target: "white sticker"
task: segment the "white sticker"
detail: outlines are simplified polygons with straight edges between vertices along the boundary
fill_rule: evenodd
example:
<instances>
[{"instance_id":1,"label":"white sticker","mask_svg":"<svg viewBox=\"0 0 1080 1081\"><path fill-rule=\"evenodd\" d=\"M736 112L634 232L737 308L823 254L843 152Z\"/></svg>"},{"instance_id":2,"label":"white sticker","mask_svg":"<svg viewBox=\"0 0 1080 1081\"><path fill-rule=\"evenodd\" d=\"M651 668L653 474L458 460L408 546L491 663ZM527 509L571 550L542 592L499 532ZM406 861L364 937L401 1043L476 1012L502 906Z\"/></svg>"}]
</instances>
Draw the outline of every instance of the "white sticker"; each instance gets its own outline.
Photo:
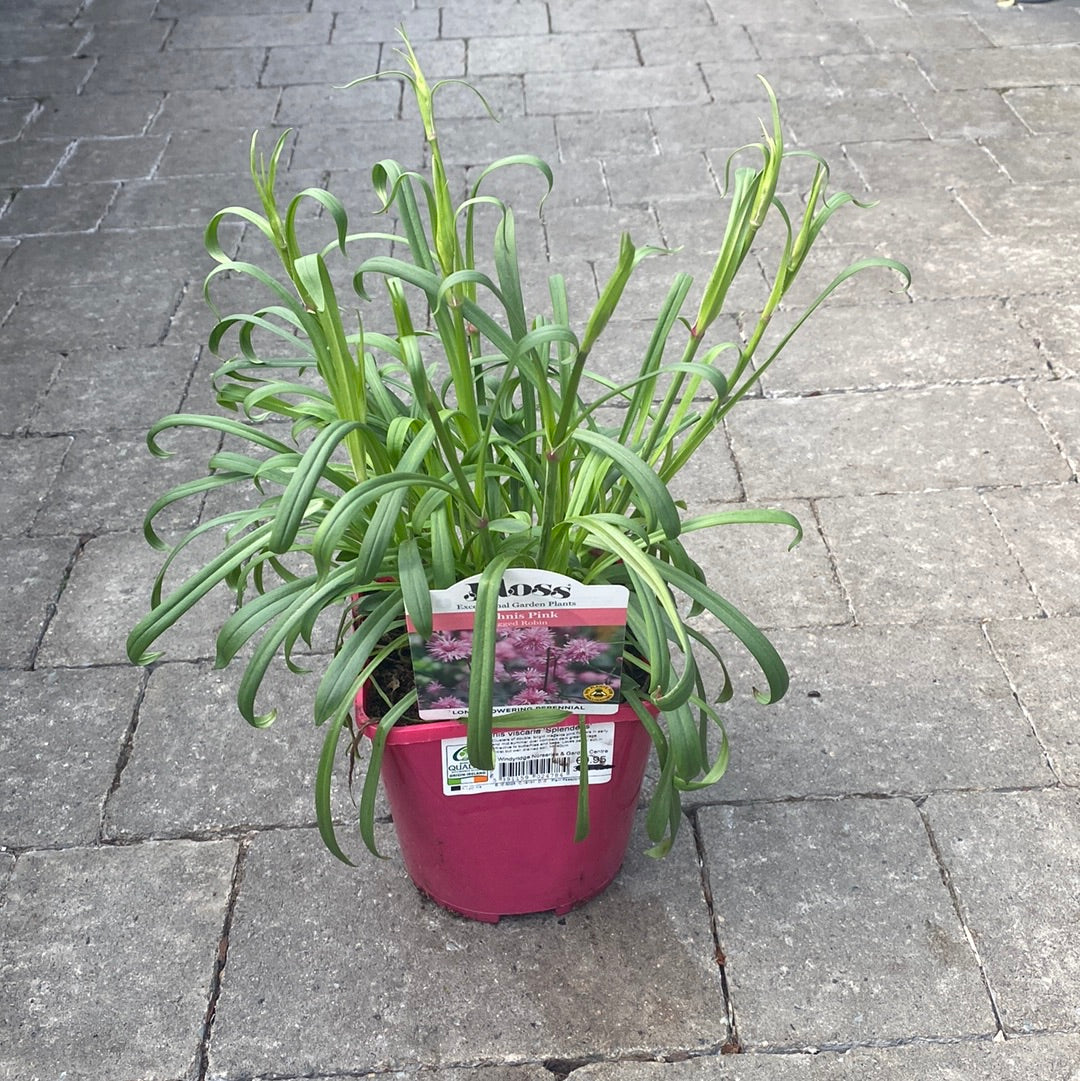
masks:
<instances>
[{"instance_id":1,"label":"white sticker","mask_svg":"<svg viewBox=\"0 0 1080 1081\"><path fill-rule=\"evenodd\" d=\"M491 771L476 770L467 757L465 736L442 740L443 788L446 795L468 794L543 787L579 785L580 776L580 732L577 726L498 732L493 735L494 767ZM589 785L602 784L610 780L613 763L614 739L614 722L587 724Z\"/></svg>"}]
</instances>

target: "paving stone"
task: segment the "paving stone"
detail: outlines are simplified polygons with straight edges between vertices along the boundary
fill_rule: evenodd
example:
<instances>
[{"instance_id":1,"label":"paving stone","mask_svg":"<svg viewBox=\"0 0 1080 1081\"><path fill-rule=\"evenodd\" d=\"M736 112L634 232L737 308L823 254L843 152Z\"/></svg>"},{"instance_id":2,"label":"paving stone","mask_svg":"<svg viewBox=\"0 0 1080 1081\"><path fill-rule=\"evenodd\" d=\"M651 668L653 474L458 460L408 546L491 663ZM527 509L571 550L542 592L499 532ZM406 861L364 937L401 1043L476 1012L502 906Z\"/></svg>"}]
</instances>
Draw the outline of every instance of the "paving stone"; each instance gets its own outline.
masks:
<instances>
[{"instance_id":1,"label":"paving stone","mask_svg":"<svg viewBox=\"0 0 1080 1081\"><path fill-rule=\"evenodd\" d=\"M5 96L41 98L55 94L77 93L95 67L91 58L77 58L33 57L0 62Z\"/></svg>"},{"instance_id":2,"label":"paving stone","mask_svg":"<svg viewBox=\"0 0 1080 1081\"><path fill-rule=\"evenodd\" d=\"M27 533L49 496L72 445L69 438L33 438L0 442L0 504L6 509L0 524L0 536L15 536Z\"/></svg>"},{"instance_id":3,"label":"paving stone","mask_svg":"<svg viewBox=\"0 0 1080 1081\"><path fill-rule=\"evenodd\" d=\"M0 166L6 184L17 187L46 184L67 152L67 143L57 140L23 138L13 142L0 144Z\"/></svg>"},{"instance_id":4,"label":"paving stone","mask_svg":"<svg viewBox=\"0 0 1080 1081\"><path fill-rule=\"evenodd\" d=\"M1017 317L996 300L939 300L909 305L825 306L796 334L761 379L768 395L893 386L912 387L936 383L1039 376L1046 373L1046 363L1031 333L1022 328Z\"/></svg>"},{"instance_id":5,"label":"paving stone","mask_svg":"<svg viewBox=\"0 0 1080 1081\"><path fill-rule=\"evenodd\" d=\"M733 61L757 61L761 48L751 36L752 31L746 26L724 22L712 27L691 23L661 27L653 26L637 30L634 36L644 66L682 63L691 55L713 56L722 55Z\"/></svg>"},{"instance_id":6,"label":"paving stone","mask_svg":"<svg viewBox=\"0 0 1080 1081\"><path fill-rule=\"evenodd\" d=\"M767 61L793 57L818 57L835 53L857 53L865 51L869 43L865 33L851 21L822 19L817 24L776 22L751 22L744 27L758 54ZM732 58L744 59L749 57L736 55Z\"/></svg>"},{"instance_id":7,"label":"paving stone","mask_svg":"<svg viewBox=\"0 0 1080 1081\"><path fill-rule=\"evenodd\" d=\"M1023 296L1015 298L1008 307L1016 313L1021 324L1033 337L1052 372L1064 376L1080 376L1080 357L1074 344L1080 334L1080 304L1072 302L1068 297Z\"/></svg>"},{"instance_id":8,"label":"paving stone","mask_svg":"<svg viewBox=\"0 0 1080 1081\"><path fill-rule=\"evenodd\" d=\"M165 557L148 546L141 534L117 533L89 540L72 570L42 644L37 663L50 666L77 666L126 663L125 642L130 629L149 611L150 589ZM165 649L169 660L192 660L213 657L215 635L231 611L230 599L220 587L217 596L204 602L159 640L158 648ZM20 542L19 551L38 551L53 558L48 580L30 579L40 595L34 614L54 599L75 542L58 539ZM173 588L194 568L192 559L177 566L177 573L167 580L166 589ZM199 547L195 558L209 559L219 548L216 542L207 537ZM43 620L37 619L37 634Z\"/></svg>"},{"instance_id":9,"label":"paving stone","mask_svg":"<svg viewBox=\"0 0 1080 1081\"><path fill-rule=\"evenodd\" d=\"M146 178L153 174L166 149L166 136L150 135L111 137L104 139L80 139L70 156L65 159L57 173L59 181L66 184L83 184L107 181Z\"/></svg>"},{"instance_id":10,"label":"paving stone","mask_svg":"<svg viewBox=\"0 0 1080 1081\"><path fill-rule=\"evenodd\" d=\"M85 36L84 30L58 25L43 25L38 27L16 27L8 26L5 30L4 40L0 43L0 57L6 60L69 56L74 54Z\"/></svg>"},{"instance_id":11,"label":"paving stone","mask_svg":"<svg viewBox=\"0 0 1080 1081\"><path fill-rule=\"evenodd\" d=\"M409 10L407 4L365 4L358 10L341 10L336 0L315 0L312 6L313 11L329 10L334 12L333 40L335 44L362 41L392 42L396 46L400 45L397 30L405 20L408 35L414 45L422 42L425 50L434 44L439 35L440 13L437 6L427 10Z\"/></svg>"},{"instance_id":12,"label":"paving stone","mask_svg":"<svg viewBox=\"0 0 1080 1081\"><path fill-rule=\"evenodd\" d=\"M86 91L95 93L124 94L133 92L226 88L256 85L265 50L261 48L246 47L205 50L201 52L185 50L155 53L133 53L123 57L123 63L97 64L86 80Z\"/></svg>"},{"instance_id":13,"label":"paving stone","mask_svg":"<svg viewBox=\"0 0 1080 1081\"><path fill-rule=\"evenodd\" d=\"M523 68L522 57L527 55L529 71L545 72L636 67L640 64L634 35L625 31L563 34L536 33L524 36L470 36L468 55L469 76L495 73L520 74Z\"/></svg>"},{"instance_id":14,"label":"paving stone","mask_svg":"<svg viewBox=\"0 0 1080 1081\"><path fill-rule=\"evenodd\" d=\"M870 20L858 25L860 30L878 51L896 53L919 49L935 51L986 48L986 36L968 14L936 14L940 7L935 10L928 10L916 18L898 15Z\"/></svg>"},{"instance_id":15,"label":"paving stone","mask_svg":"<svg viewBox=\"0 0 1080 1081\"><path fill-rule=\"evenodd\" d=\"M869 92L916 93L927 90L927 82L925 76L912 56L905 52L864 52L860 54L824 55L819 62L826 73L843 92L865 94Z\"/></svg>"},{"instance_id":16,"label":"paving stone","mask_svg":"<svg viewBox=\"0 0 1080 1081\"><path fill-rule=\"evenodd\" d=\"M971 17L991 42L997 46L1010 46L1044 44L1048 45L1067 44L1075 41L1076 4L1066 1L1048 7L1019 3L1007 8L989 9L969 4Z\"/></svg>"},{"instance_id":17,"label":"paving stone","mask_svg":"<svg viewBox=\"0 0 1080 1081\"><path fill-rule=\"evenodd\" d=\"M84 285L69 283L57 288L35 285L23 291L4 326L5 343L12 349L46 349L72 354L78 352L86 355L88 346L95 347L95 354L103 357L110 347L147 346L161 340L168 326L169 318L180 299L182 282L163 278L148 278L124 289L104 289L99 282Z\"/></svg>"},{"instance_id":18,"label":"paving stone","mask_svg":"<svg viewBox=\"0 0 1080 1081\"><path fill-rule=\"evenodd\" d=\"M779 60L775 70L764 71L778 98L782 117L788 97L805 96L835 97L838 89L836 81L817 58L796 57ZM711 57L700 66L711 93L710 100L727 101L761 100L761 86L759 78L763 66L761 61L734 61L730 63L717 61ZM769 105L765 104L763 108L767 115Z\"/></svg>"},{"instance_id":19,"label":"paving stone","mask_svg":"<svg viewBox=\"0 0 1080 1081\"><path fill-rule=\"evenodd\" d=\"M236 853L234 842L180 842L123 848L87 848L25 854L17 861L0 914L5 979L0 994L0 1011L6 1036L0 1055L0 1073L29 1080L63 1076L71 1081L94 1081L104 1076L161 1079L194 1075Z\"/></svg>"},{"instance_id":20,"label":"paving stone","mask_svg":"<svg viewBox=\"0 0 1080 1081\"><path fill-rule=\"evenodd\" d=\"M68 569L74 557L77 542L73 539L58 538L30 540L20 538L0 541L0 585L5 597L5 623L8 631L0 640L0 664L16 668L28 667L33 658L46 623L51 615Z\"/></svg>"},{"instance_id":21,"label":"paving stone","mask_svg":"<svg viewBox=\"0 0 1080 1081\"><path fill-rule=\"evenodd\" d=\"M973 491L943 491L820 500L817 505L824 534L836 559L838 575L851 600L857 620L869 624L936 622L944 620L974 621L991 618L1034 617L1042 613L1022 570L981 500Z\"/></svg>"},{"instance_id":22,"label":"paving stone","mask_svg":"<svg viewBox=\"0 0 1080 1081\"><path fill-rule=\"evenodd\" d=\"M979 628L959 625L913 626L837 626L802 630L769 630L769 637L789 668L792 686L786 698L762 708L748 697L729 709L724 718L731 743L731 763L718 789L689 797L689 801L785 799L858 793L917 795L936 790L1039 785L1053 781L1041 747ZM749 687L760 678L742 652L734 649L725 655L736 687ZM1002 634L1013 632L1012 621L1002 621ZM1034 627L1043 624L1023 622L1015 629Z\"/></svg>"},{"instance_id":23,"label":"paving stone","mask_svg":"<svg viewBox=\"0 0 1080 1081\"><path fill-rule=\"evenodd\" d=\"M44 355L35 363L27 363L25 355L8 353L6 360L0 360L0 378L3 382L4 393L0 398L0 434L9 436L24 431L35 408L50 386L61 361L60 354Z\"/></svg>"},{"instance_id":24,"label":"paving stone","mask_svg":"<svg viewBox=\"0 0 1080 1081\"><path fill-rule=\"evenodd\" d=\"M1075 160L1080 149L1080 132L1074 132L1030 136L1022 141L1005 137L988 137L982 142L1012 180L1019 185L1067 183L1076 179ZM1017 153L1018 144L1024 149Z\"/></svg>"},{"instance_id":25,"label":"paving stone","mask_svg":"<svg viewBox=\"0 0 1080 1081\"><path fill-rule=\"evenodd\" d=\"M1025 45L990 50L916 51L915 58L936 89L968 89L989 87L1002 90L1018 87L1076 83L1080 72L1080 51L1074 43L1053 46Z\"/></svg>"},{"instance_id":26,"label":"paving stone","mask_svg":"<svg viewBox=\"0 0 1080 1081\"><path fill-rule=\"evenodd\" d=\"M1077 112L1080 105L1080 88L1073 86L1022 87L1006 92L1003 96L1005 102L1019 117L1026 127L1036 134L1063 133L1075 133L1078 128Z\"/></svg>"},{"instance_id":27,"label":"paving stone","mask_svg":"<svg viewBox=\"0 0 1080 1081\"><path fill-rule=\"evenodd\" d=\"M601 70L544 73L539 75L526 74L524 78L526 103L530 114L555 114L588 112L622 109L648 108L653 106L702 104L709 100L707 87L698 69L682 65L663 65L650 68L613 68Z\"/></svg>"},{"instance_id":28,"label":"paving stone","mask_svg":"<svg viewBox=\"0 0 1080 1081\"><path fill-rule=\"evenodd\" d=\"M595 1055L612 1058L641 1048L711 1049L725 1042L727 1027L722 991L691 838L683 836L662 865L643 857L644 834L634 833L623 872L603 895L561 918L552 914L505 920L494 927L463 920L420 898L396 859L347 869L323 851L314 831L287 831L261 835L252 844L236 911L210 1050L212 1075L223 1079L260 1073L354 1073L481 1062L516 1062ZM347 987L356 1024L342 1028L331 1005L338 1002ZM629 968L638 974L636 994L626 996L611 975ZM475 1001L484 1000L496 1024L475 1025ZM559 972L560 994L548 993L553 972ZM378 982L356 976L375 967L381 973ZM461 974L467 969L472 989L462 995ZM391 855L396 849L384 832L379 841ZM326 920L333 909L347 914L342 919Z\"/></svg>"},{"instance_id":29,"label":"paving stone","mask_svg":"<svg viewBox=\"0 0 1080 1081\"><path fill-rule=\"evenodd\" d=\"M959 91L940 91L908 95L909 104L932 139L977 140L987 136L1003 136L1024 137L1025 129L1015 112L1007 105L1001 94L991 90L972 89Z\"/></svg>"},{"instance_id":30,"label":"paving stone","mask_svg":"<svg viewBox=\"0 0 1080 1081\"><path fill-rule=\"evenodd\" d=\"M747 100L732 102L713 102L691 106L658 106L650 108L648 112L662 153L684 153L691 150L728 146L733 148L758 137L767 107L758 94ZM592 119L595 126L600 127L605 117L599 116ZM561 131L564 119L560 117L557 122ZM607 117L620 115L608 113Z\"/></svg>"},{"instance_id":31,"label":"paving stone","mask_svg":"<svg viewBox=\"0 0 1080 1081\"><path fill-rule=\"evenodd\" d=\"M50 233L66 233L92 230L97 228L115 198L118 188L117 184L80 184L69 189L60 187L23 188L15 192L7 204L0 227L5 236L22 237Z\"/></svg>"},{"instance_id":32,"label":"paving stone","mask_svg":"<svg viewBox=\"0 0 1080 1081\"><path fill-rule=\"evenodd\" d=\"M796 549L787 550L795 537L790 527L769 525L727 525L682 535L688 553L704 568L716 590L760 627L824 625L846 622L851 616L832 568L829 554L814 524L813 510L805 503L789 501L781 508L790 512L804 525L804 537ZM689 498L686 517L746 508L744 504L703 503L700 492ZM699 467L702 475L715 475L716 461L706 448Z\"/></svg>"},{"instance_id":33,"label":"paving stone","mask_svg":"<svg viewBox=\"0 0 1080 1081\"><path fill-rule=\"evenodd\" d=\"M789 497L908 491L959 486L1040 483L1068 479L1069 468L1015 388L991 385L814 397L795 400L747 401L728 420L737 461L751 501Z\"/></svg>"},{"instance_id":34,"label":"paving stone","mask_svg":"<svg viewBox=\"0 0 1080 1081\"><path fill-rule=\"evenodd\" d=\"M687 0L676 8L662 0L608 0L601 6L585 0L553 0L548 6L550 10L551 27L554 32L571 32L610 29L630 29L677 28L688 24L707 27L714 22L713 13L705 0Z\"/></svg>"},{"instance_id":35,"label":"paving stone","mask_svg":"<svg viewBox=\"0 0 1080 1081\"><path fill-rule=\"evenodd\" d=\"M144 13L138 19L130 18L115 21L97 22L86 26L88 38L82 51L98 58L100 62L106 63L127 52L158 53L170 38L173 27L167 20L147 20Z\"/></svg>"},{"instance_id":36,"label":"paving stone","mask_svg":"<svg viewBox=\"0 0 1080 1081\"><path fill-rule=\"evenodd\" d=\"M180 131L208 131L218 129L257 129L271 125L280 96L280 88L270 85L262 87L242 87L218 90L177 90L158 96L158 106L152 115L151 131L155 133L170 133ZM132 95L123 95L124 101Z\"/></svg>"},{"instance_id":37,"label":"paving stone","mask_svg":"<svg viewBox=\"0 0 1080 1081\"><path fill-rule=\"evenodd\" d=\"M0 793L1 844L14 848L94 843L98 836L103 806L115 774L142 678L139 672L124 667L79 670L0 671L0 712L13 721L0 729Z\"/></svg>"},{"instance_id":38,"label":"paving stone","mask_svg":"<svg viewBox=\"0 0 1080 1081\"><path fill-rule=\"evenodd\" d=\"M1004 240L996 237L981 240L945 241L935 246L904 253L908 258L913 277L912 293L921 298L974 297L1007 297L1026 294L1068 293L1076 279L1080 258L1070 236L1041 236L1037 245L1010 237Z\"/></svg>"},{"instance_id":39,"label":"paving stone","mask_svg":"<svg viewBox=\"0 0 1080 1081\"><path fill-rule=\"evenodd\" d=\"M1024 1081L1035 1078L1072 1078L1073 1064L1080 1055L1080 1038L1069 1034L1013 1039L1003 1043L984 1040L965 1044L929 1045L912 1044L886 1048L857 1048L839 1053L777 1053L711 1056L670 1064L623 1062L615 1064L589 1064L575 1071L575 1081L797 1081L907 1081L916 1076L952 1081Z\"/></svg>"},{"instance_id":40,"label":"paving stone","mask_svg":"<svg viewBox=\"0 0 1080 1081\"><path fill-rule=\"evenodd\" d=\"M278 719L267 729L258 730L245 723L234 702L240 667L220 673L205 665L163 664L152 672L142 701L131 756L124 769L119 787L109 800L105 822L106 836L124 838L208 833L238 826L253 827L314 825L314 778L324 735L312 722L312 703L318 676L300 678L286 671L271 671L258 705L259 711L278 710ZM341 777L337 812L346 823L356 818ZM356 830L351 824L342 829L343 839L351 839Z\"/></svg>"},{"instance_id":41,"label":"paving stone","mask_svg":"<svg viewBox=\"0 0 1080 1081\"><path fill-rule=\"evenodd\" d=\"M976 186L959 185L955 190L955 197L978 222L988 236L1008 239L1010 244L1031 248L1033 239L1038 237L1040 242L1051 241L1069 228L1070 200L1080 193L1080 184L1061 182L1050 185L1000 182ZM1026 288L1033 292L1043 292L1045 277L1032 280L1020 280L1021 289Z\"/></svg>"},{"instance_id":42,"label":"paving stone","mask_svg":"<svg viewBox=\"0 0 1080 1081\"><path fill-rule=\"evenodd\" d=\"M184 454L164 461L151 456L141 432L106 432L76 433L72 448L65 458L60 475L47 494L33 527L36 534L90 533L137 528L143 515L160 495L173 486L198 476L198 469L192 467L192 453L197 459L208 458L215 451L218 441L216 433L202 433L196 438L202 451L185 450ZM194 525L198 508L190 504L170 507L160 515L161 528L178 530Z\"/></svg>"},{"instance_id":43,"label":"paving stone","mask_svg":"<svg viewBox=\"0 0 1080 1081\"><path fill-rule=\"evenodd\" d=\"M264 45L297 45L325 43L329 40L333 25L332 16L326 13L279 12L271 19L249 14L194 14L180 19L168 39L169 51L205 49L207 41L212 40L216 48L232 48L244 46L257 39Z\"/></svg>"},{"instance_id":44,"label":"paving stone","mask_svg":"<svg viewBox=\"0 0 1080 1081\"><path fill-rule=\"evenodd\" d=\"M964 184L975 185L1000 181L1005 175L1001 168L984 148L976 144L959 140L951 141L926 139L894 142L848 140L847 151L875 197L891 195L909 195L913 192L930 191Z\"/></svg>"},{"instance_id":45,"label":"paving stone","mask_svg":"<svg viewBox=\"0 0 1080 1081\"><path fill-rule=\"evenodd\" d=\"M203 227L195 228L173 228L153 232L152 241L141 231L105 231L93 234L74 234L33 238L20 244L3 268L4 276L18 281L23 288L58 288L73 284L107 283L107 296L122 295L127 291L148 287L148 283L166 280L175 286L192 277L199 281L211 265L203 245ZM222 232L220 239L227 250L238 235L238 228L230 224Z\"/></svg>"},{"instance_id":46,"label":"paving stone","mask_svg":"<svg viewBox=\"0 0 1080 1081\"><path fill-rule=\"evenodd\" d=\"M1023 568L1042 607L1051 615L1080 615L1080 486L1070 485L988 492L985 497L1010 546Z\"/></svg>"},{"instance_id":47,"label":"paving stone","mask_svg":"<svg viewBox=\"0 0 1080 1081\"><path fill-rule=\"evenodd\" d=\"M1047 380L1030 384L1025 388L1030 403L1062 447L1064 453L1075 469L1080 459L1080 382L1073 380Z\"/></svg>"},{"instance_id":48,"label":"paving stone","mask_svg":"<svg viewBox=\"0 0 1080 1081\"><path fill-rule=\"evenodd\" d=\"M283 89L276 119L277 124L295 127L305 127L309 124L343 127L351 126L354 116L365 124L398 119L402 92L397 82L390 80L368 83L345 92L332 91L325 79L318 85L289 85Z\"/></svg>"},{"instance_id":49,"label":"paving stone","mask_svg":"<svg viewBox=\"0 0 1080 1081\"><path fill-rule=\"evenodd\" d=\"M907 800L850 800L701 809L698 816L736 1025L745 1047L851 1046L870 1033L879 1041L921 1035L943 1037L994 1033L994 1021L988 996L935 861L918 810Z\"/></svg>"},{"instance_id":50,"label":"paving stone","mask_svg":"<svg viewBox=\"0 0 1080 1081\"><path fill-rule=\"evenodd\" d=\"M1077 621L1070 619L1049 619L1045 620L1003 620L990 623L987 633L1008 674L1041 742L1045 746L1058 773L1066 784L1077 785L1080 781L1080 746L1075 721L1078 706L1076 686L1072 676L1071 656L1078 629Z\"/></svg>"},{"instance_id":51,"label":"paving stone","mask_svg":"<svg viewBox=\"0 0 1080 1081\"><path fill-rule=\"evenodd\" d=\"M1080 974L1078 939L1080 935L1075 884L1080 876L1080 795L1074 790L1063 789L1040 792L962 794L931 796L924 808L964 917L983 962L1006 1032L1075 1030L1080 1013L1076 990Z\"/></svg>"},{"instance_id":52,"label":"paving stone","mask_svg":"<svg viewBox=\"0 0 1080 1081\"><path fill-rule=\"evenodd\" d=\"M783 118L790 127L796 141L802 145L859 141L866 131L872 131L878 140L916 140L926 138L926 130L915 113L902 96L894 92L870 89L856 96L847 95L830 100L828 108L822 109L820 98L787 98L784 103Z\"/></svg>"},{"instance_id":53,"label":"paving stone","mask_svg":"<svg viewBox=\"0 0 1080 1081\"><path fill-rule=\"evenodd\" d=\"M33 416L31 428L34 433L65 433L105 429L121 415L127 424L147 429L162 416L178 409L187 389L199 353L197 348L181 346L156 346L151 348L114 350L78 350L64 356L56 373ZM150 380L155 387L154 399L148 400L143 380Z\"/></svg>"}]
</instances>

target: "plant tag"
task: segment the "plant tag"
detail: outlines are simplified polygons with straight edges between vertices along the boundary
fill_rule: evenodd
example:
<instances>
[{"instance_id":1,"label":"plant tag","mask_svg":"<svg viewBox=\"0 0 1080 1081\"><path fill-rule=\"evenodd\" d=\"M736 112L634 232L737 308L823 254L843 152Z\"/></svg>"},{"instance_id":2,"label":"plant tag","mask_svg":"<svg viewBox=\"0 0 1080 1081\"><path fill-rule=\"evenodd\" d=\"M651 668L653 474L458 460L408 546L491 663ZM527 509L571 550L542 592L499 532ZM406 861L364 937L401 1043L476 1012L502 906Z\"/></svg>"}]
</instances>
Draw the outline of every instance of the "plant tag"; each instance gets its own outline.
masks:
<instances>
[{"instance_id":1,"label":"plant tag","mask_svg":"<svg viewBox=\"0 0 1080 1081\"><path fill-rule=\"evenodd\" d=\"M443 790L445 794L471 794L519 789L578 785L580 780L580 731L576 725L556 728L528 729L497 732L493 735L494 767L491 771L477 771L467 759L465 736L442 740L443 772ZM611 779L614 751L614 722L595 722L587 725L588 751L587 771L590 785L603 784Z\"/></svg>"},{"instance_id":2,"label":"plant tag","mask_svg":"<svg viewBox=\"0 0 1080 1081\"><path fill-rule=\"evenodd\" d=\"M627 588L616 585L585 585L559 573L524 569L509 569L502 580L498 610L493 715L500 716L535 707L555 708L578 714L612 714L618 708L628 596ZM478 575L445 590L432 591L433 633L427 640L417 634L411 619L407 621L421 720L461 719L467 715L467 708Z\"/></svg>"}]
</instances>

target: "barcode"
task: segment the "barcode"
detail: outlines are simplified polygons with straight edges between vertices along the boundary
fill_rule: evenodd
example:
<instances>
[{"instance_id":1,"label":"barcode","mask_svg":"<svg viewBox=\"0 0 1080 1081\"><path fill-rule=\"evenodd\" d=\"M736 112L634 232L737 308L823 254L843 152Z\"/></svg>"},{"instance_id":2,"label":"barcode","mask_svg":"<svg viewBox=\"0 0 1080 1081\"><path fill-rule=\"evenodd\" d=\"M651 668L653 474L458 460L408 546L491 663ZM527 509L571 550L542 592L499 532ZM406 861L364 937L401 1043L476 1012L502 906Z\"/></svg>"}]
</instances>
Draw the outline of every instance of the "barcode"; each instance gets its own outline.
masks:
<instances>
[{"instance_id":1,"label":"barcode","mask_svg":"<svg viewBox=\"0 0 1080 1081\"><path fill-rule=\"evenodd\" d=\"M576 764L572 764L569 759L561 757L548 756L544 757L506 761L498 763L498 780L543 776L554 774L568 774L576 771Z\"/></svg>"}]
</instances>

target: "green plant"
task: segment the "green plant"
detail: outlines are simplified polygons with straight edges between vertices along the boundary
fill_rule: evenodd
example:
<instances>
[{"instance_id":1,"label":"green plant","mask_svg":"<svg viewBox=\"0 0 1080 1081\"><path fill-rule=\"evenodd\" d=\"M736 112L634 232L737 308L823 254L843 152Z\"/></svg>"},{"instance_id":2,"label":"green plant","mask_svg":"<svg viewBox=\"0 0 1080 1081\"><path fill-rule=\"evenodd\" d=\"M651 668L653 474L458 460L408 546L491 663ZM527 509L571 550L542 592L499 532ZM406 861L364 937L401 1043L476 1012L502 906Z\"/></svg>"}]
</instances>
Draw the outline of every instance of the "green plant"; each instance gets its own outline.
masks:
<instances>
[{"instance_id":1,"label":"green plant","mask_svg":"<svg viewBox=\"0 0 1080 1081\"><path fill-rule=\"evenodd\" d=\"M828 167L818 158L803 210L794 219L776 193L785 152L776 98L766 82L772 123L727 166L729 210L719 253L691 319L684 315L693 282L685 273L674 274L634 377L619 383L589 367L589 358L640 261L661 252L622 237L614 271L580 326L561 275L549 277L549 308L531 317L525 307L512 208L487 191L500 168L526 165L552 185L552 170L538 157L517 154L484 168L463 203L454 202L434 119L436 97L403 33L406 70L370 76L404 79L413 91L430 150L426 177L386 159L373 166L373 188L399 224L396 233L350 234L345 207L328 191L309 187L281 206L274 190L287 132L265 162L251 139L251 171L262 212L231 206L212 217L205 244L216 265L205 282L209 302L221 275L251 279L266 289L270 301L255 311L219 316L209 346L225 359L213 378L223 415L171 415L152 426L149 448L161 457L160 434L181 427L210 428L247 448L215 453L205 477L173 488L150 507L144 531L151 544L165 548L153 525L158 514L178 500L239 487L259 494L194 529L174 546L153 588L151 611L129 634L128 654L135 663L151 663L155 639L220 584L234 592L236 608L217 638L217 664L224 667L245 654L237 706L249 723L262 727L274 717L256 712L255 695L275 655L299 670L298 652L328 609L338 623L337 646L314 695L315 722L327 728L316 788L318 819L326 846L343 860L329 813L333 763L357 744L349 709L360 685L386 698L360 803L361 836L374 852L372 819L382 743L415 699L415 691L395 700L373 679L380 664L406 648L405 608L423 634L431 629L430 591L480 574L469 699L468 755L479 766L490 765L496 600L503 573L511 566L546 568L591 583L621 583L630 589L626 657L636 680L624 680L624 695L651 733L661 770L646 823L657 855L667 851L679 825L681 793L714 784L728 762L719 705L733 694L719 650L692 622L703 611L717 617L752 654L764 675L763 703L784 695L788 673L766 637L712 587L682 544L685 534L733 523L783 523L801 537L798 520L782 510L725 509L689 518L668 492L670 482L776 358L809 315L840 283L870 265L907 270L889 259L867 259L844 269L766 351L764 334L827 220L853 197L826 194ZM710 333L760 229L768 218L779 220L783 237L768 296L743 342L710 342ZM386 293L393 326L380 331L341 306L331 261L389 240L400 254L371 254L354 267L355 304L372 307L373 282ZM219 236L221 221L234 216L256 229L283 273L226 254ZM223 551L168 594L162 585L172 560L202 534L225 533ZM299 210L310 199L321 205L337 236L325 250L305 251L298 234ZM707 654L720 663L725 683L711 696L698 663ZM481 222L495 223L489 262L480 258ZM514 720L535 725L554 719L539 709ZM720 753L710 756L709 732L720 732Z\"/></svg>"}]
</instances>

